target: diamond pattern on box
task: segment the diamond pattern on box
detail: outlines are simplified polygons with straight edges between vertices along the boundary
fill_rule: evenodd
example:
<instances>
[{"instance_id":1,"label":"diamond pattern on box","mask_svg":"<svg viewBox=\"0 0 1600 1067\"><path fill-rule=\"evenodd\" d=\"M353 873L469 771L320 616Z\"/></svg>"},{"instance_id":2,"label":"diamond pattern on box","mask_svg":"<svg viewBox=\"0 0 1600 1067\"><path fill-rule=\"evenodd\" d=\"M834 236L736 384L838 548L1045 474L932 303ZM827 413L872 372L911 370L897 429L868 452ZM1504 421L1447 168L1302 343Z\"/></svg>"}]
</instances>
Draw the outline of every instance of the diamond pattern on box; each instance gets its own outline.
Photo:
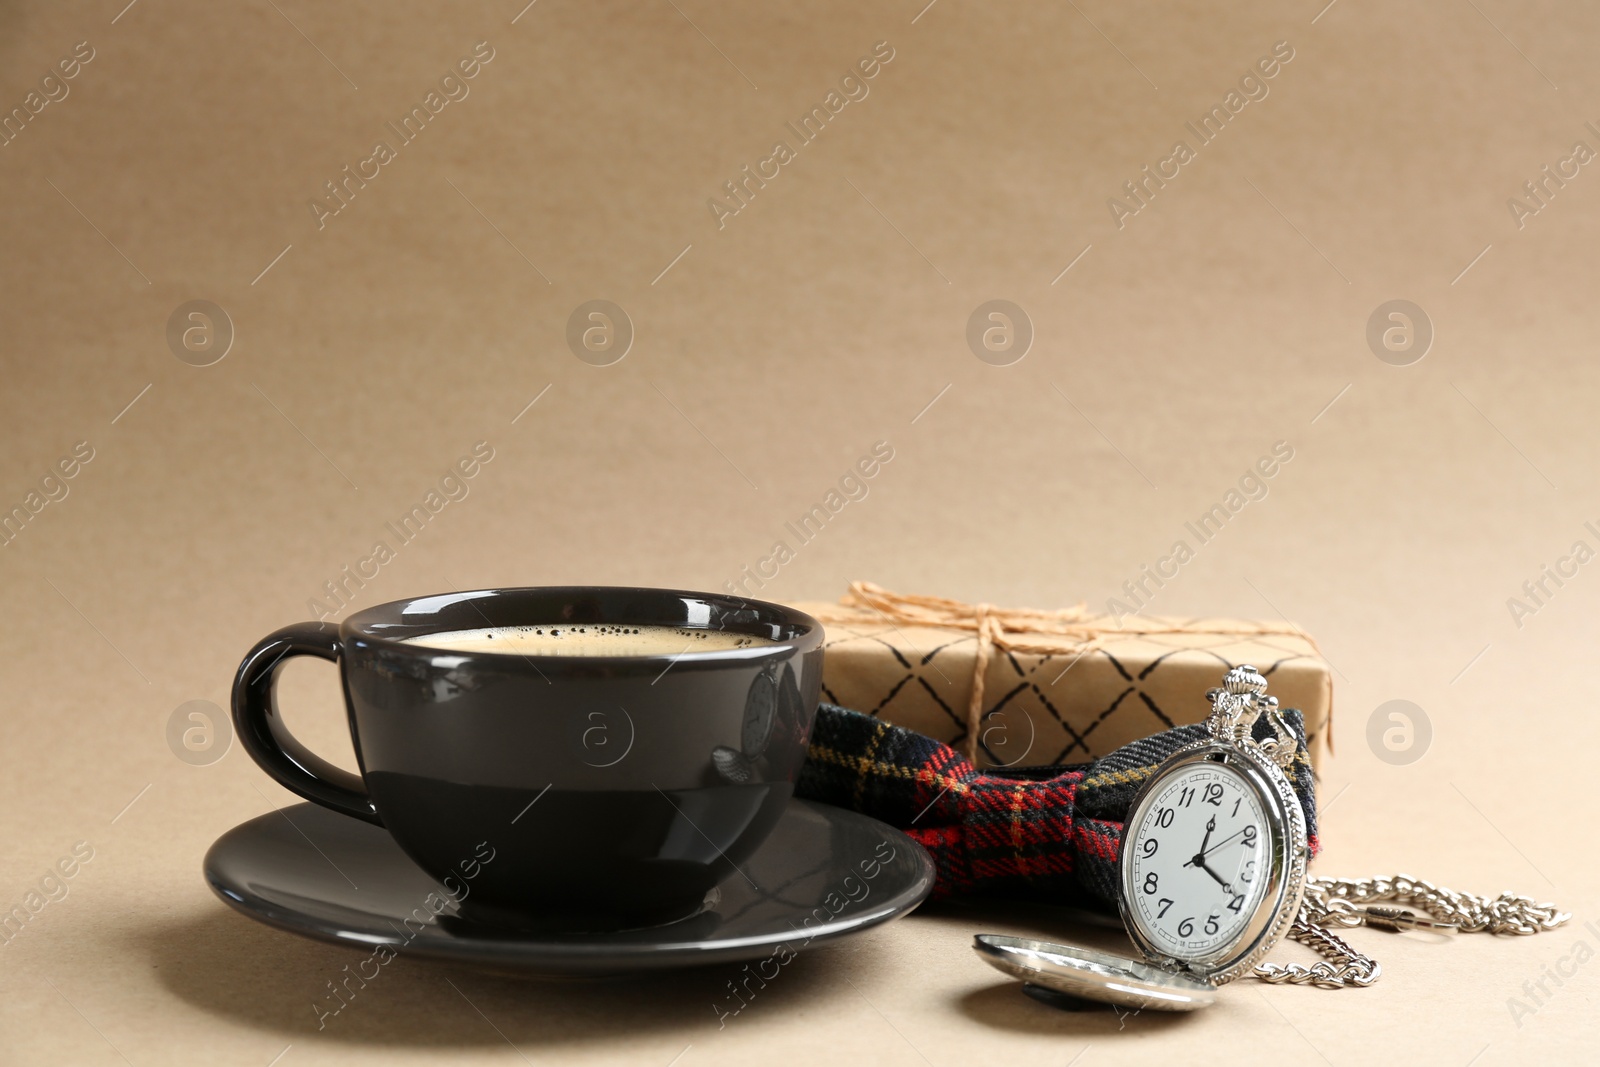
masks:
<instances>
[{"instance_id":1,"label":"diamond pattern on box","mask_svg":"<svg viewBox=\"0 0 1600 1067\"><path fill-rule=\"evenodd\" d=\"M1282 705L1303 711L1314 766L1328 753L1332 687L1328 667L1309 639L1291 634L1244 634L1206 630L1239 628L1199 619L1185 620L1186 632L1105 635L1100 647L1080 653L1066 640L1060 652L1018 652L997 648L986 671L977 764L981 767L1018 766L1086 761L1161 730L1202 720L1210 710L1204 694L1229 667L1251 662L1262 671ZM977 637L971 632L933 626L896 624L867 609L852 613L836 604L799 604L802 610L827 613L823 699L915 730L959 749L969 742L966 716L977 652ZM1030 645L1048 644L1050 638L1028 636Z\"/></svg>"}]
</instances>

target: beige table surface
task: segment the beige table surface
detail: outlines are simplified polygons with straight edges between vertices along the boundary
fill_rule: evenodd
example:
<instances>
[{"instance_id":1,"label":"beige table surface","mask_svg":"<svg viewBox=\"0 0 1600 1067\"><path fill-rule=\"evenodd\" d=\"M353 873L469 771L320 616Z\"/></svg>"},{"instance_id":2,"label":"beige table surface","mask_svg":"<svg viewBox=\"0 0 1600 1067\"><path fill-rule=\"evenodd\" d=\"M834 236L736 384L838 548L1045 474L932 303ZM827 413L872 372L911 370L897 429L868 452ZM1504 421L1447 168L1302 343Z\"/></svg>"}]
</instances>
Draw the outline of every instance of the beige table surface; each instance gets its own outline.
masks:
<instances>
[{"instance_id":1,"label":"beige table surface","mask_svg":"<svg viewBox=\"0 0 1600 1067\"><path fill-rule=\"evenodd\" d=\"M81 441L94 455L1 551L0 906L18 906L78 841L94 855L0 952L0 1061L32 1064L599 1063L866 1063L1581 1062L1594 1058L1600 868L1594 856L1598 564L1561 563L1577 540L1600 549L1595 285L1600 169L1571 161L1575 141L1600 150L1600 10L1571 4L1334 2L1189 5L892 3L391 3L337 11L303 1L101 3L0 8L0 105L8 115L81 40L94 55L0 150L0 501L9 512ZM1017 606L1104 605L1281 440L1294 457L1148 604L1150 612L1296 619L1319 637L1336 673L1336 754L1325 774L1325 874L1405 870L1475 891L1524 890L1574 910L1570 927L1535 939L1353 937L1384 961L1384 980L1365 992L1236 985L1196 1018L1056 1013L1028 1000L967 950L976 930L1069 932L1048 912L930 909L858 939L808 952L726 1028L715 1021L727 969L594 986L527 983L401 958L320 1034L311 1005L351 953L261 927L223 907L200 880L200 857L218 833L289 799L235 747L206 767L181 762L165 741L169 718L188 700L225 704L236 661L261 634L295 620L478 440L495 450L475 480L355 596L358 605L449 588L584 581L722 588L881 439L894 460L761 590L770 599L832 598L851 580ZM481 41L493 59L321 229L309 202L372 146ZM894 58L722 228L706 201L754 165L879 42ZM350 762L331 668L295 667L284 699L309 742ZM636 336L620 363L591 367L566 347L568 314L592 298L623 306ZM1020 304L1036 334L1020 363L989 366L967 348L967 317L991 298ZM221 305L235 332L225 359L197 368L168 348L168 316L197 298ZM1369 315L1394 298L1420 305L1436 335L1419 363L1383 363L1365 340ZM1369 716L1395 698L1423 708L1433 733L1422 759L1395 765L1366 742ZM1187 131L1281 40L1293 56L1209 145ZM1106 201L1183 139L1195 156L1119 229ZM1517 217L1506 204L1548 165L1569 175ZM1507 604L1548 566L1575 572L1519 614Z\"/></svg>"}]
</instances>

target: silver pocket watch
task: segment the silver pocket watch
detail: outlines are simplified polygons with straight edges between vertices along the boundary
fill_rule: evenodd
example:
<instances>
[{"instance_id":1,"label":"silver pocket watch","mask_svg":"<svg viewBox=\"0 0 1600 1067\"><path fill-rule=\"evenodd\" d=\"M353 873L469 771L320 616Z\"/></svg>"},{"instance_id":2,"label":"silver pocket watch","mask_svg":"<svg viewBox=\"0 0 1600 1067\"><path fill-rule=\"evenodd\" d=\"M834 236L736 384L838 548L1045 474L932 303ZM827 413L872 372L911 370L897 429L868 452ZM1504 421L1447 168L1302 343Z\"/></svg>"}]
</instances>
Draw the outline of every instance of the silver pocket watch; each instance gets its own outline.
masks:
<instances>
[{"instance_id":1,"label":"silver pocket watch","mask_svg":"<svg viewBox=\"0 0 1600 1067\"><path fill-rule=\"evenodd\" d=\"M1365 880L1307 879L1309 851L1305 813L1286 772L1298 753L1297 742L1256 668L1245 665L1228 670L1221 686L1206 693L1212 705L1207 737L1166 758L1132 800L1118 856L1118 902L1124 926L1142 960L1069 945L1001 935L977 935L974 950L995 968L1056 993L1140 1009L1186 1011L1211 1004L1217 987L1241 977L1335 987L1373 984L1382 969L1333 933L1329 926L1373 925L1394 929L1531 933L1557 926L1571 916L1509 892L1493 899L1458 893L1404 876ZM1262 961L1285 936L1311 946L1324 960L1312 966L1267 964ZM1257 743L1251 729L1265 715L1275 736Z\"/></svg>"}]
</instances>

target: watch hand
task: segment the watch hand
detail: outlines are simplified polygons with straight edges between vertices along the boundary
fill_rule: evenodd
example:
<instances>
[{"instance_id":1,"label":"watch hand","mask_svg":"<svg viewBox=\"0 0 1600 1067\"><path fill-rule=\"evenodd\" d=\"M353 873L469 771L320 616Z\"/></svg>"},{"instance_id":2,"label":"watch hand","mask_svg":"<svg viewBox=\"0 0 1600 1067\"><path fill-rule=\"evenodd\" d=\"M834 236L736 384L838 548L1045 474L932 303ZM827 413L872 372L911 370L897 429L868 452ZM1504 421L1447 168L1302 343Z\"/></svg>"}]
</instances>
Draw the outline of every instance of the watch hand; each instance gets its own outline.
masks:
<instances>
[{"instance_id":1,"label":"watch hand","mask_svg":"<svg viewBox=\"0 0 1600 1067\"><path fill-rule=\"evenodd\" d=\"M1206 848L1209 838L1215 829L1215 816L1211 816L1206 825L1206 832L1197 852L1190 860L1185 862L1182 866L1193 866L1201 863L1206 853Z\"/></svg>"},{"instance_id":2,"label":"watch hand","mask_svg":"<svg viewBox=\"0 0 1600 1067\"><path fill-rule=\"evenodd\" d=\"M1233 891L1231 884L1226 881L1219 875L1208 865L1204 861L1202 856L1199 866L1223 887L1225 891L1232 895Z\"/></svg>"},{"instance_id":3,"label":"watch hand","mask_svg":"<svg viewBox=\"0 0 1600 1067\"><path fill-rule=\"evenodd\" d=\"M1244 834L1249 828L1248 826L1243 829L1218 842L1202 852L1201 856L1208 855L1225 845Z\"/></svg>"}]
</instances>

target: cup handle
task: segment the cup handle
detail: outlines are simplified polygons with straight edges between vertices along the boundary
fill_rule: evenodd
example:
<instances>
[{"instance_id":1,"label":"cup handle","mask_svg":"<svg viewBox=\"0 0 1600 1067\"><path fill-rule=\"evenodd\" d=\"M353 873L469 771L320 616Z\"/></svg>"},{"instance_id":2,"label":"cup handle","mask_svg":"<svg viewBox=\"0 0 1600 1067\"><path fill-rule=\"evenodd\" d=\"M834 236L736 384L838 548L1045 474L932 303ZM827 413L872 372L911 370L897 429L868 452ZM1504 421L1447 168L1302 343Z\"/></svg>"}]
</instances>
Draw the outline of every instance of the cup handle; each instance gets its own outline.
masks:
<instances>
[{"instance_id":1,"label":"cup handle","mask_svg":"<svg viewBox=\"0 0 1600 1067\"><path fill-rule=\"evenodd\" d=\"M302 623L284 627L263 639L243 658L232 691L232 718L241 743L255 762L281 785L304 798L347 815L382 826L362 777L341 769L309 751L286 728L278 709L275 688L278 671L291 656L312 655L337 663L342 651L337 627L322 623Z\"/></svg>"}]
</instances>

